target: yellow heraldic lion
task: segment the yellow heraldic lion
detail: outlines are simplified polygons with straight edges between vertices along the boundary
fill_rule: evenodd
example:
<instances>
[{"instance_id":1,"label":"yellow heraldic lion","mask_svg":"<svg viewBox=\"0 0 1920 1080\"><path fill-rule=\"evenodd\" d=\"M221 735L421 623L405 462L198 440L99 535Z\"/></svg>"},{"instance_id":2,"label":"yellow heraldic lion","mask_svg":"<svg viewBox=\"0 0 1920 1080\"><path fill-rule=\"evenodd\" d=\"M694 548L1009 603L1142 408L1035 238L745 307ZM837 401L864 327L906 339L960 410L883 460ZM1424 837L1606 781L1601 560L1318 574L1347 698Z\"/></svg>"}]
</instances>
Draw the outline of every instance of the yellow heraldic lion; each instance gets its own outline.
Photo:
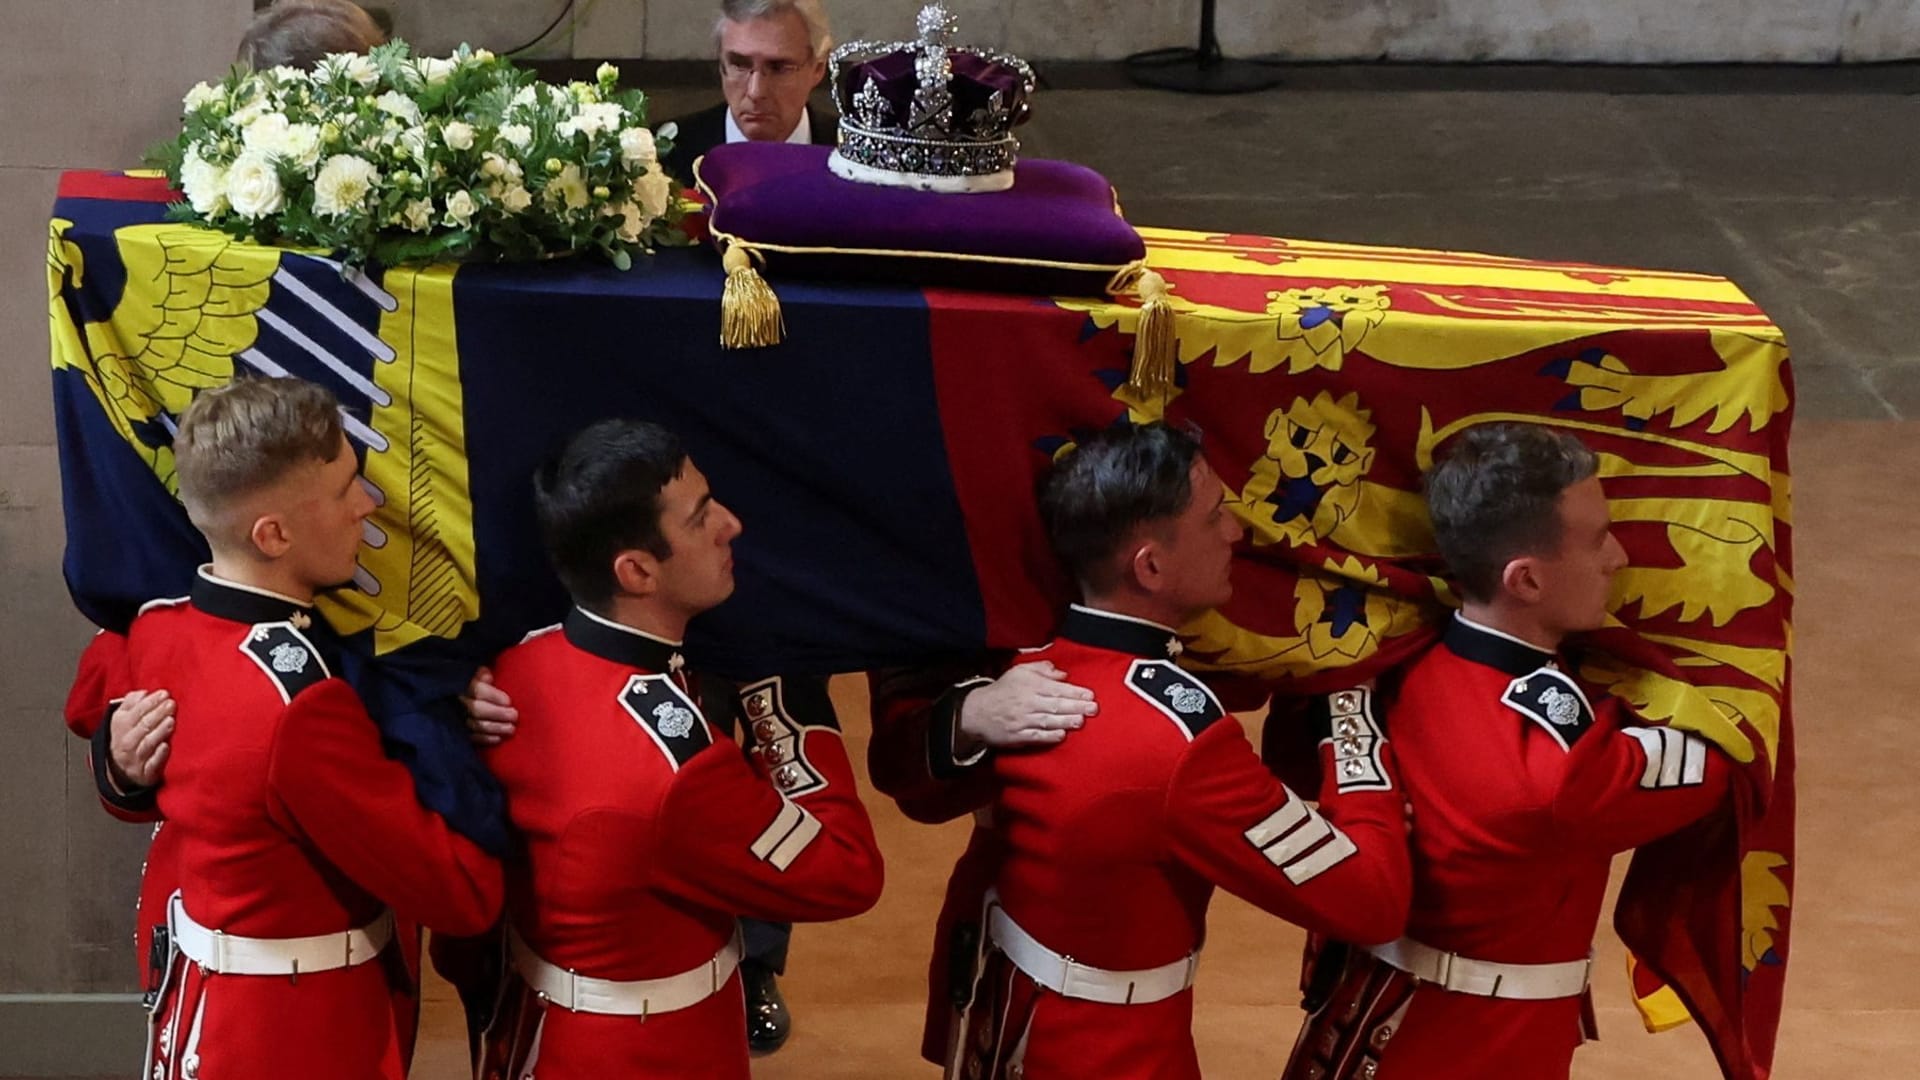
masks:
<instances>
[{"instance_id":1,"label":"yellow heraldic lion","mask_svg":"<svg viewBox=\"0 0 1920 1080\"><path fill-rule=\"evenodd\" d=\"M1683 428L1711 413L1707 431L1716 435L1730 430L1744 417L1748 432L1758 431L1788 406L1788 394L1782 375L1789 353L1778 333L1768 336L1713 329L1710 339L1724 366L1718 371L1658 375L1636 374L1623 359L1610 353L1571 361L1565 380L1578 389L1579 408L1596 413L1618 408L1625 417L1645 422L1664 414L1673 428Z\"/></svg>"},{"instance_id":2,"label":"yellow heraldic lion","mask_svg":"<svg viewBox=\"0 0 1920 1080\"><path fill-rule=\"evenodd\" d=\"M464 451L464 424L451 296L452 269L388 272L381 284L351 270L342 277L382 310L378 333L361 325L324 293L289 272L282 262L310 256L236 242L219 232L186 225L133 225L115 231L115 243L126 273L124 289L107 321L76 323L61 290L85 286L85 254L67 235L72 222L55 218L48 239L49 294L54 367L79 373L114 428L177 497L171 438L175 420L199 390L229 383L237 373L318 378L344 389L342 415L350 439L365 449L363 475L380 506L367 525L356 590L341 590L321 598L329 621L345 635L372 628L381 654L430 635L452 638L478 614L471 501ZM338 332L331 345L300 329L323 324ZM262 324L277 332L270 345L263 342ZM340 341L361 356L339 356Z\"/></svg>"},{"instance_id":3,"label":"yellow heraldic lion","mask_svg":"<svg viewBox=\"0 0 1920 1080\"><path fill-rule=\"evenodd\" d=\"M1791 908L1791 892L1777 872L1789 864L1785 856L1773 851L1753 850L1746 854L1742 862L1743 964L1749 973L1765 963L1780 963L1779 957L1773 951L1775 933L1781 927L1776 911Z\"/></svg>"},{"instance_id":4,"label":"yellow heraldic lion","mask_svg":"<svg viewBox=\"0 0 1920 1080\"><path fill-rule=\"evenodd\" d=\"M1361 406L1357 392L1336 397L1324 390L1310 399L1301 397L1268 415L1264 432L1268 443L1265 455L1253 464L1240 501L1256 545L1284 542L1296 547L1325 541L1355 553L1383 558L1416 554L1432 549L1431 529L1419 494L1364 480L1377 455L1372 443L1376 431L1371 412Z\"/></svg>"},{"instance_id":5,"label":"yellow heraldic lion","mask_svg":"<svg viewBox=\"0 0 1920 1080\"><path fill-rule=\"evenodd\" d=\"M1268 635L1235 624L1217 610L1209 612L1182 629L1188 645L1182 662L1197 670L1230 671L1270 680L1303 677L1363 660L1377 651L1386 639L1417 630L1425 622L1420 604L1387 590L1377 570L1356 557L1326 558L1320 568L1302 567L1294 592L1294 634Z\"/></svg>"}]
</instances>

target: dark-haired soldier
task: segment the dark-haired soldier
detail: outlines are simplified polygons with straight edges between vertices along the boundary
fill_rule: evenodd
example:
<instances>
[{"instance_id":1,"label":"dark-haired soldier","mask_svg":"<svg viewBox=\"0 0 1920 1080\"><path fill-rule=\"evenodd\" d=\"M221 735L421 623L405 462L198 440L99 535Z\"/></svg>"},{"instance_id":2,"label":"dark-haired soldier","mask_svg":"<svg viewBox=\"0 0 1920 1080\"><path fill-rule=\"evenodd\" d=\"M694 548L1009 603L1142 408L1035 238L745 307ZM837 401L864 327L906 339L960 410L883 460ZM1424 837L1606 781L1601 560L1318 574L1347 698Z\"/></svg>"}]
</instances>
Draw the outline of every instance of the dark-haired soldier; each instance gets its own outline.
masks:
<instances>
[{"instance_id":1,"label":"dark-haired soldier","mask_svg":"<svg viewBox=\"0 0 1920 1080\"><path fill-rule=\"evenodd\" d=\"M793 724L769 709L746 719L756 750L745 756L701 711L680 650L687 622L733 592L732 543L742 528L669 432L649 423L605 420L580 432L535 478L536 507L548 554L575 604L561 625L535 634L498 658L493 677L520 713L519 731L484 753L506 791L511 822L524 842L524 855L508 867L508 951L512 970L505 1007L487 1035L486 1075L519 1078L748 1077L738 916L805 921L850 917L870 908L880 895L882 863L837 727Z\"/></svg>"},{"instance_id":2,"label":"dark-haired soldier","mask_svg":"<svg viewBox=\"0 0 1920 1080\"><path fill-rule=\"evenodd\" d=\"M960 701L948 700L926 729L896 740L902 756L935 754L943 781L988 799L975 847L991 855L962 870L991 883L983 905L963 888L950 891L943 926L978 916L982 926L979 970L955 1038L949 1074L968 1077L1199 1077L1191 1031L1192 985L1211 895L1217 886L1312 929L1364 941L1391 941L1404 927L1410 880L1403 813L1385 738L1371 727L1340 743L1322 742L1325 782L1317 809L1269 774L1243 731L1205 686L1171 662L1180 649L1173 628L1228 600L1233 546L1242 529L1224 505L1224 489L1189 434L1155 424L1103 433L1086 441L1054 467L1041 490L1041 511L1051 543L1080 586L1084 602L1068 611L1052 644L1017 657L1016 664L1048 663L1095 695L1098 717L1043 751L954 752ZM962 693L988 689L983 678Z\"/></svg>"},{"instance_id":3,"label":"dark-haired soldier","mask_svg":"<svg viewBox=\"0 0 1920 1080\"><path fill-rule=\"evenodd\" d=\"M1459 437L1426 479L1426 497L1439 545L1465 601L1439 644L1410 667L1389 716L1397 764L1413 805L1414 896L1406 937L1372 950L1330 953L1344 966L1330 998L1307 1019L1285 1076L1290 1080L1478 1080L1564 1080L1583 1034L1589 960L1613 854L1654 840L1713 811L1726 797L1730 767L1720 752L1694 734L1639 724L1615 698L1591 702L1558 659L1567 637L1604 624L1612 577L1628 560L1611 527L1594 454L1575 437L1531 424L1477 426Z\"/></svg>"}]
</instances>

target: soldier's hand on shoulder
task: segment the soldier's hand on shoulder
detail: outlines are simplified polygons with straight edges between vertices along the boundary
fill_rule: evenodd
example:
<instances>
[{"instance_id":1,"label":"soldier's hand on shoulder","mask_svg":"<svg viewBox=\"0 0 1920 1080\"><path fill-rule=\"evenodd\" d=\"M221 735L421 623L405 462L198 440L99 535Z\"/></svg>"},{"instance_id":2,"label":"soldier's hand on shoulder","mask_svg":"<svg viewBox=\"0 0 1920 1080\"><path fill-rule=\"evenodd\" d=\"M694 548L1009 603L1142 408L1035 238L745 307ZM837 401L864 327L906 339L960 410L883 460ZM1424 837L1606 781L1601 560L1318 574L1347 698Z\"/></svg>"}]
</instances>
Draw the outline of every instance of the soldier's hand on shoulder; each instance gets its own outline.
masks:
<instances>
[{"instance_id":1,"label":"soldier's hand on shoulder","mask_svg":"<svg viewBox=\"0 0 1920 1080\"><path fill-rule=\"evenodd\" d=\"M468 725L472 741L483 746L497 745L514 734L517 724L518 714L507 694L494 685L492 671L483 665L477 670L461 700L468 717Z\"/></svg>"},{"instance_id":2,"label":"soldier's hand on shoulder","mask_svg":"<svg viewBox=\"0 0 1920 1080\"><path fill-rule=\"evenodd\" d=\"M110 755L113 781L126 793L135 789L153 787L160 783L170 751L170 738L175 726L176 703L165 690L136 691L127 694L110 717Z\"/></svg>"},{"instance_id":3,"label":"soldier's hand on shoulder","mask_svg":"<svg viewBox=\"0 0 1920 1080\"><path fill-rule=\"evenodd\" d=\"M963 737L975 743L997 748L1058 743L1099 711L1092 691L1069 682L1065 673L1049 661L1016 665L993 682L969 693L960 706L959 727Z\"/></svg>"}]
</instances>

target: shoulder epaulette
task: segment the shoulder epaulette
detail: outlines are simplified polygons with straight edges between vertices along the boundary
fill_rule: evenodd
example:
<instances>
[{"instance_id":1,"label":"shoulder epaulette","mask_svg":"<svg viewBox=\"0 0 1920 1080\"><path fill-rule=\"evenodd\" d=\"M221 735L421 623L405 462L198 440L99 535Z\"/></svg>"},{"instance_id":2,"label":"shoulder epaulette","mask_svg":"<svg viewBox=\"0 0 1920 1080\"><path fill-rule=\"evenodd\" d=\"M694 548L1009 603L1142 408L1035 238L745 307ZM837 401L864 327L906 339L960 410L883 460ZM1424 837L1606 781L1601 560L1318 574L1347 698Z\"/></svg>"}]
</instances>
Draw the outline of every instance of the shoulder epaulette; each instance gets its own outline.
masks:
<instances>
[{"instance_id":1,"label":"shoulder epaulette","mask_svg":"<svg viewBox=\"0 0 1920 1080\"><path fill-rule=\"evenodd\" d=\"M1205 685L1169 661L1137 659L1131 662L1126 679L1129 688L1176 724L1190 741L1226 714L1224 708Z\"/></svg>"},{"instance_id":2,"label":"shoulder epaulette","mask_svg":"<svg viewBox=\"0 0 1920 1080\"><path fill-rule=\"evenodd\" d=\"M289 702L306 688L331 677L331 673L312 642L288 621L256 624L248 633L240 647L273 682L285 702Z\"/></svg>"},{"instance_id":3,"label":"shoulder epaulette","mask_svg":"<svg viewBox=\"0 0 1920 1080\"><path fill-rule=\"evenodd\" d=\"M695 702L667 675L636 674L631 676L620 696L621 704L651 738L676 771L713 742L711 730Z\"/></svg>"},{"instance_id":4,"label":"shoulder epaulette","mask_svg":"<svg viewBox=\"0 0 1920 1080\"><path fill-rule=\"evenodd\" d=\"M1584 693L1573 679L1556 667L1543 667L1527 675L1514 679L1502 697L1502 702L1541 726L1564 749L1568 749L1593 726L1595 718L1593 710Z\"/></svg>"}]
</instances>

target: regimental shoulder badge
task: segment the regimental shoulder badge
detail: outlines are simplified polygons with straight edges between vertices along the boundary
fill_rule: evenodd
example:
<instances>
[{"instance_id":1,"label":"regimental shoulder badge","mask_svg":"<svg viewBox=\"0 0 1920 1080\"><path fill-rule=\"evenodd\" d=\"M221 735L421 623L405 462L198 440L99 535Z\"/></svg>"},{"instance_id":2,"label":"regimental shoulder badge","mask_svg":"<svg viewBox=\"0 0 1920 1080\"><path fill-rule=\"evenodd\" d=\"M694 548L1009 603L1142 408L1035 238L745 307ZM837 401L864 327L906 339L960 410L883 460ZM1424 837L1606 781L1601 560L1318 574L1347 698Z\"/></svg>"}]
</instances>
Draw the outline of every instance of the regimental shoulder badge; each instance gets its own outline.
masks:
<instances>
[{"instance_id":1,"label":"regimental shoulder badge","mask_svg":"<svg viewBox=\"0 0 1920 1080\"><path fill-rule=\"evenodd\" d=\"M331 674L313 643L289 621L255 624L239 647L272 681L285 702L289 702L306 688L330 678Z\"/></svg>"},{"instance_id":2,"label":"regimental shoulder badge","mask_svg":"<svg viewBox=\"0 0 1920 1080\"><path fill-rule=\"evenodd\" d=\"M712 731L694 701L676 685L670 676L635 674L629 680L620 696L620 703L659 748L675 771L713 743Z\"/></svg>"},{"instance_id":3,"label":"regimental shoulder badge","mask_svg":"<svg viewBox=\"0 0 1920 1080\"><path fill-rule=\"evenodd\" d=\"M832 723L819 725L804 725L795 718L787 700L788 683L783 677L775 676L741 686L738 699L745 727L753 742L752 753L760 759L777 789L790 799L822 790L828 786L827 778L804 756L804 732L808 726L830 727ZM832 708L830 701L822 701L827 717L831 722Z\"/></svg>"},{"instance_id":4,"label":"regimental shoulder badge","mask_svg":"<svg viewBox=\"0 0 1920 1080\"><path fill-rule=\"evenodd\" d=\"M1337 792L1342 793L1393 790L1393 785L1383 767L1380 749L1385 740L1385 733L1375 716L1372 685L1362 685L1329 694L1316 703L1316 707L1328 710L1327 739L1333 750Z\"/></svg>"},{"instance_id":5,"label":"regimental shoulder badge","mask_svg":"<svg viewBox=\"0 0 1920 1080\"><path fill-rule=\"evenodd\" d=\"M1205 685L1169 661L1137 659L1131 663L1126 680L1128 687L1175 723L1190 741L1226 714L1224 708Z\"/></svg>"},{"instance_id":6,"label":"regimental shoulder badge","mask_svg":"<svg viewBox=\"0 0 1920 1080\"><path fill-rule=\"evenodd\" d=\"M1573 679L1556 667L1544 667L1512 681L1502 698L1502 702L1535 722L1550 734L1563 749L1568 749L1592 727L1595 719L1593 710L1584 693Z\"/></svg>"}]
</instances>

